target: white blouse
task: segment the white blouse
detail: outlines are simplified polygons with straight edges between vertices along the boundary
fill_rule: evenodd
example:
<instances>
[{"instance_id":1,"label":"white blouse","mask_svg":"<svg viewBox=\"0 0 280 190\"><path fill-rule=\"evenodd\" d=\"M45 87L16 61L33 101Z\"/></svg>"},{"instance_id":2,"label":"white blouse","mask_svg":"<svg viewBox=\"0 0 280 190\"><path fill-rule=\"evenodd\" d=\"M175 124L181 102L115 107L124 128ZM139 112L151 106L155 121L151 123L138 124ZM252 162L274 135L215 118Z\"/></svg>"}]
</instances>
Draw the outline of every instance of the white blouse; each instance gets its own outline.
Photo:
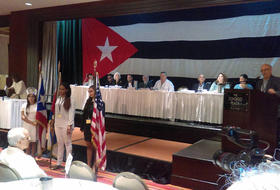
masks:
<instances>
[{"instance_id":1,"label":"white blouse","mask_svg":"<svg viewBox=\"0 0 280 190\"><path fill-rule=\"evenodd\" d=\"M73 99L71 99L71 106L68 111L66 110L65 109L63 105L64 103L65 98L59 97L58 97L55 104L55 127L62 128L67 127L68 125L72 126L72 128L74 127L74 123L75 109L75 105Z\"/></svg>"}]
</instances>

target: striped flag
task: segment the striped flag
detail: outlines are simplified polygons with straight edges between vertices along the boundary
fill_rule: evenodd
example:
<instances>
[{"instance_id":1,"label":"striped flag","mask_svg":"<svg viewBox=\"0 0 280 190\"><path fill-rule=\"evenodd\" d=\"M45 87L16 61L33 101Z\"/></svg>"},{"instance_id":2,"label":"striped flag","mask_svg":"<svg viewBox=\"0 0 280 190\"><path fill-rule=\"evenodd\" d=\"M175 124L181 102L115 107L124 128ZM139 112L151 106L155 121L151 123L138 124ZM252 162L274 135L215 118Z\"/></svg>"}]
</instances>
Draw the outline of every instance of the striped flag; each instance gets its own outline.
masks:
<instances>
[{"instance_id":1,"label":"striped flag","mask_svg":"<svg viewBox=\"0 0 280 190\"><path fill-rule=\"evenodd\" d=\"M219 72L223 72L230 78L238 78L240 74L247 73L250 78L255 78L260 75L260 66L265 63L272 65L274 74L280 76L280 1L269 1L262 2L192 9L161 12L110 17L96 18L101 22L133 45L138 51L119 66L116 70L122 74L129 74L158 76L160 71L167 71L168 76L175 77L181 77L196 78L199 74L203 73L206 78L216 78Z\"/></svg>"},{"instance_id":2,"label":"striped flag","mask_svg":"<svg viewBox=\"0 0 280 190\"><path fill-rule=\"evenodd\" d=\"M105 125L105 104L102 99L101 93L99 87L99 80L97 76L96 77L96 93L92 118L91 126L92 140L93 145L96 149L96 163L99 163L98 166L100 169L105 170L106 166L106 144Z\"/></svg>"},{"instance_id":3,"label":"striped flag","mask_svg":"<svg viewBox=\"0 0 280 190\"><path fill-rule=\"evenodd\" d=\"M46 133L47 121L47 111L45 105L45 90L44 88L42 75L40 75L39 82L39 89L37 105L36 120L39 126L39 142L41 147L44 148L45 144L45 135L42 135Z\"/></svg>"}]
</instances>

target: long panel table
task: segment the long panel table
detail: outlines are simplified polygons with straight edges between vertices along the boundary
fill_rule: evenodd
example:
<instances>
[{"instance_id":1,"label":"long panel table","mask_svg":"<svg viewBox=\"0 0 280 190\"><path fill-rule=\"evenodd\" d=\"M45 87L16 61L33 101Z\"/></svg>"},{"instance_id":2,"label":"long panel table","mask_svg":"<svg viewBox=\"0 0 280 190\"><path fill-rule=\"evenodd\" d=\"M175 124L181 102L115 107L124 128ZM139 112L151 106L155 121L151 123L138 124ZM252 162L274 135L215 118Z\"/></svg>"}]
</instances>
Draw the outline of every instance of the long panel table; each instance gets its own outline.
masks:
<instances>
[{"instance_id":1,"label":"long panel table","mask_svg":"<svg viewBox=\"0 0 280 190\"><path fill-rule=\"evenodd\" d=\"M129 115L136 116L157 118L175 120L175 119L193 121L222 124L223 112L223 94L217 93L208 93L174 92L143 90L133 90L113 88L108 88L100 87L102 98L105 103L105 108L106 112L111 113ZM76 109L82 110L88 96L87 92L88 88L87 86L77 86L71 85L72 97L75 102Z\"/></svg>"},{"instance_id":2,"label":"long panel table","mask_svg":"<svg viewBox=\"0 0 280 190\"><path fill-rule=\"evenodd\" d=\"M23 104L26 103L26 100L18 99L12 99L4 98L4 101L1 97L0 102L0 128L5 129L9 129L22 126L21 113L20 111Z\"/></svg>"}]
</instances>

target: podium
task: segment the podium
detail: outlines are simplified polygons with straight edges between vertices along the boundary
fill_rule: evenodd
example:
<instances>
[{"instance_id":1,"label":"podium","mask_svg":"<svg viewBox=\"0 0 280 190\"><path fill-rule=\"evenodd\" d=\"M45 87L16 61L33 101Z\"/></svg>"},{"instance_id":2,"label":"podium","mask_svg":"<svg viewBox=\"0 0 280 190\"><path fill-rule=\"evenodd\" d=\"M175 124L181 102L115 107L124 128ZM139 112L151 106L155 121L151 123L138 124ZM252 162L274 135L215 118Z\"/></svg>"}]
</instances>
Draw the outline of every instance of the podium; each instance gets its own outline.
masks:
<instances>
[{"instance_id":1,"label":"podium","mask_svg":"<svg viewBox=\"0 0 280 190\"><path fill-rule=\"evenodd\" d=\"M259 139L270 143L270 147L266 153L272 154L277 146L278 140L278 112L279 100L280 98L275 95L264 93L257 90L225 90L224 95L224 103L223 122L223 126L233 126L255 131L257 134Z\"/></svg>"}]
</instances>

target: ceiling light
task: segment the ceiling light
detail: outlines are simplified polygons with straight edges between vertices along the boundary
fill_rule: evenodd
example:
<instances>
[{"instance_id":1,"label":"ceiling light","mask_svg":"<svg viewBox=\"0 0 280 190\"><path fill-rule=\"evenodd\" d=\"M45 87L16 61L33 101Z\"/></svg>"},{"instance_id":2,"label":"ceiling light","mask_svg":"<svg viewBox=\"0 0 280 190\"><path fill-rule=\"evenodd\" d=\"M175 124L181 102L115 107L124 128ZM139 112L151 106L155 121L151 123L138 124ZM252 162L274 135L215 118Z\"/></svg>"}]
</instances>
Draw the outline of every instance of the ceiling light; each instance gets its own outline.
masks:
<instances>
[{"instance_id":1,"label":"ceiling light","mask_svg":"<svg viewBox=\"0 0 280 190\"><path fill-rule=\"evenodd\" d=\"M26 6L32 6L32 3L25 3Z\"/></svg>"}]
</instances>

